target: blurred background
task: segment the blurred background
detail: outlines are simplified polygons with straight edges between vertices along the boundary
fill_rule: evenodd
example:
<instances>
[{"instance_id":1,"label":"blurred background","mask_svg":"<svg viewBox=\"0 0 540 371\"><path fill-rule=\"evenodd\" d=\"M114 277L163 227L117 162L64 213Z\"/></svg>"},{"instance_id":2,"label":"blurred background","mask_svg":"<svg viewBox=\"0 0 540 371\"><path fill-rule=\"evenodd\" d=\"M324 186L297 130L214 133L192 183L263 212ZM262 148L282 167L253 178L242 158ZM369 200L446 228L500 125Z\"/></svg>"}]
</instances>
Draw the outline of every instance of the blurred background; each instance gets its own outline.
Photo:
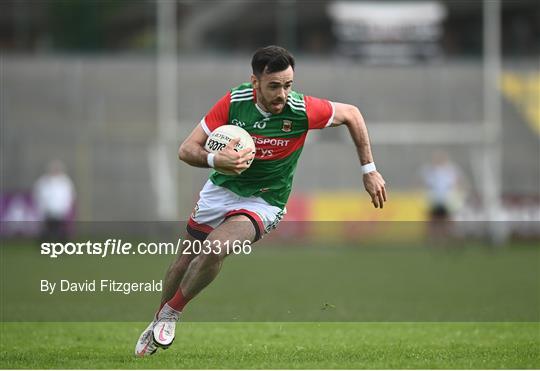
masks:
<instances>
[{"instance_id":1,"label":"blurred background","mask_svg":"<svg viewBox=\"0 0 540 371\"><path fill-rule=\"evenodd\" d=\"M512 221L513 232L539 236L540 205L540 4L537 0L433 1L319 1L287 0L265 1L177 1L5 0L0 2L1 92L1 139L0 216L3 221L42 220L45 200L39 201L42 184L60 183L58 215L75 221L132 221L187 220L209 170L192 168L177 160L177 147L204 115L227 90L249 79L251 55L257 47L276 43L289 49L297 59L295 91L359 106L367 122L377 166L386 179L390 200L382 211L373 209L364 192L356 152L345 128L334 128L310 133L298 167L287 220L357 221L362 220L415 221L438 219Z\"/></svg>"},{"instance_id":2,"label":"blurred background","mask_svg":"<svg viewBox=\"0 0 540 371\"><path fill-rule=\"evenodd\" d=\"M367 122L377 166L387 181L389 200L383 210L373 208L364 190L356 151L345 127L310 132L298 167L285 221L248 256L229 259L219 279L194 302L186 320L235 321L538 321L540 210L540 6L539 0L339 1L276 0L272 1L176 1L4 0L0 2L0 108L1 112L0 235L37 236L45 240L80 239L111 238L175 242L210 171L191 167L177 160L177 147L225 91L249 79L251 54L260 46L278 44L290 49L297 59L295 91L359 106ZM171 256L65 256L56 260L39 254L36 244L15 238L3 244L0 253L5 271L3 321L145 320L157 301L158 293L135 295L45 295L37 290L39 280L110 278L126 282L160 278ZM515 236L506 249L486 249L479 236L498 242ZM39 300L42 310L33 310ZM72 311L74 305L86 310Z\"/></svg>"}]
</instances>

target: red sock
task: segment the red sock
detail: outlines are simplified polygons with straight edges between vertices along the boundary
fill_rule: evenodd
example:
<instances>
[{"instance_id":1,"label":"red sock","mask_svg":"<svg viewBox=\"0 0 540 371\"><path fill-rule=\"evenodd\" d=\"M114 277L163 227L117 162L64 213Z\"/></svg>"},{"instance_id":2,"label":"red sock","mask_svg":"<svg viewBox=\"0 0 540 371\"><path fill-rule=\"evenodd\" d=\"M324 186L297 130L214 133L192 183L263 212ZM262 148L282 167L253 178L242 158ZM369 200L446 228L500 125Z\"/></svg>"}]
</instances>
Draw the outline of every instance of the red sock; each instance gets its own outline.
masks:
<instances>
[{"instance_id":1,"label":"red sock","mask_svg":"<svg viewBox=\"0 0 540 371\"><path fill-rule=\"evenodd\" d=\"M180 288L179 288L175 294L167 303L170 307L177 311L182 311L184 307L189 301L189 299L184 296Z\"/></svg>"}]
</instances>

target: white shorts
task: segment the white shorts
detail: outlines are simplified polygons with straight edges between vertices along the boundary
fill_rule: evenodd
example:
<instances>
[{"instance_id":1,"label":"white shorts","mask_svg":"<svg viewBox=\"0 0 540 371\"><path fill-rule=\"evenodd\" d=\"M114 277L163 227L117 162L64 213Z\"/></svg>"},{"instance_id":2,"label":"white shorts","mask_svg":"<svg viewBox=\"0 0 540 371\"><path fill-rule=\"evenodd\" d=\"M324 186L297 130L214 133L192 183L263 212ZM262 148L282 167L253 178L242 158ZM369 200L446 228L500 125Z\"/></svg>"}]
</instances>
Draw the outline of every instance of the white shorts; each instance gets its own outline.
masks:
<instances>
[{"instance_id":1,"label":"white shorts","mask_svg":"<svg viewBox=\"0 0 540 371\"><path fill-rule=\"evenodd\" d=\"M286 211L278 207L268 204L265 200L260 197L241 197L226 188L214 185L209 179L200 193L200 197L190 217L187 227L188 233L194 237L200 239L204 239L209 233L223 222L227 218L234 215L244 215L248 217L255 227L256 232L256 236L255 240L262 238L264 234L276 228Z\"/></svg>"}]
</instances>

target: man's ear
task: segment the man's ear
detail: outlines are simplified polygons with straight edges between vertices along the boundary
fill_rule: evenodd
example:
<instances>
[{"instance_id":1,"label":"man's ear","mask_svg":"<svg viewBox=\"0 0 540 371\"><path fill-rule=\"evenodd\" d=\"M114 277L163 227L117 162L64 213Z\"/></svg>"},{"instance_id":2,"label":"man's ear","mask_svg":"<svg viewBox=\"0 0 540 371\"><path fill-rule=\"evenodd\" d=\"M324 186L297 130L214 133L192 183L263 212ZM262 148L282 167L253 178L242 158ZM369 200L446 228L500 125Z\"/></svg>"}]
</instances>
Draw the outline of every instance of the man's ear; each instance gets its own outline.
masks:
<instances>
[{"instance_id":1,"label":"man's ear","mask_svg":"<svg viewBox=\"0 0 540 371\"><path fill-rule=\"evenodd\" d=\"M251 83L254 88L257 89L259 88L259 82L257 78L253 73L251 76Z\"/></svg>"}]
</instances>

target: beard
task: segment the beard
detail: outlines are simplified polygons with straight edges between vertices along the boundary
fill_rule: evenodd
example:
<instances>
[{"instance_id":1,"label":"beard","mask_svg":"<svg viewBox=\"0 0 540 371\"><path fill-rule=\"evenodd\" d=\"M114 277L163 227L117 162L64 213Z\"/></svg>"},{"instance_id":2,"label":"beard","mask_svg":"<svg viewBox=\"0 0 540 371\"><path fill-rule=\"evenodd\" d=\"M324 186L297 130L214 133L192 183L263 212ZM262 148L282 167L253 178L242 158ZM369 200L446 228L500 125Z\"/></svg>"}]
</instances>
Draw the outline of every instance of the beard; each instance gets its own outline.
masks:
<instances>
[{"instance_id":1,"label":"beard","mask_svg":"<svg viewBox=\"0 0 540 371\"><path fill-rule=\"evenodd\" d=\"M263 107L266 111L275 114L280 113L284 109L285 103L284 99L279 98L272 100L267 100L263 95L259 88L258 90L257 88L257 94L259 98L258 100L259 102Z\"/></svg>"}]
</instances>

